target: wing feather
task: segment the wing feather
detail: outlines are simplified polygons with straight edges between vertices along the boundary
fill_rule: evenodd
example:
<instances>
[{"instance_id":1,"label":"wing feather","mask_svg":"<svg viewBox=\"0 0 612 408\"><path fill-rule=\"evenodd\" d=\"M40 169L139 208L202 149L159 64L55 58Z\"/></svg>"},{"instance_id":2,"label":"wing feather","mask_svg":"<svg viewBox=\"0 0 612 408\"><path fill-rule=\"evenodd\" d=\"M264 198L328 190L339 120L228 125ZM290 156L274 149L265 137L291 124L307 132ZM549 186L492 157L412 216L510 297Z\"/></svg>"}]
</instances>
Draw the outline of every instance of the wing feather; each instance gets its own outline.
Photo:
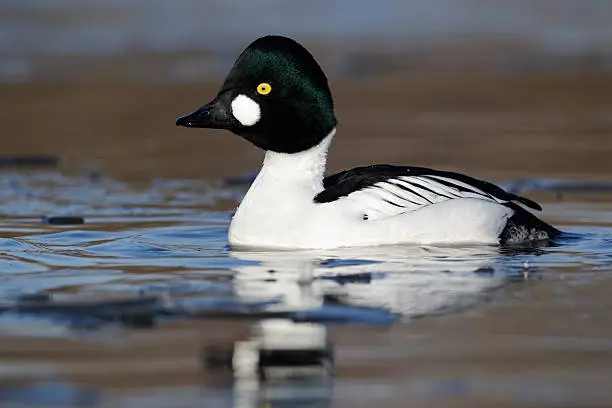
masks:
<instances>
[{"instance_id":1,"label":"wing feather","mask_svg":"<svg viewBox=\"0 0 612 408\"><path fill-rule=\"evenodd\" d=\"M411 211L440 202L460 198L476 198L504 204L516 201L535 209L542 210L538 204L528 199L509 193L491 183L460 174L417 167L406 167L386 165L377 165L345 171L328 177L324 180L324 190L315 197L314 202L319 203L333 202L340 199L349 200L353 208L357 208L367 219L387 217Z\"/></svg>"},{"instance_id":2,"label":"wing feather","mask_svg":"<svg viewBox=\"0 0 612 408\"><path fill-rule=\"evenodd\" d=\"M388 184L396 185L399 189L403 190L403 194L405 194L410 197L413 196L423 204L427 203L431 204L436 202L432 200L433 197L420 189L415 187L409 183L398 179L389 179Z\"/></svg>"},{"instance_id":3,"label":"wing feather","mask_svg":"<svg viewBox=\"0 0 612 408\"><path fill-rule=\"evenodd\" d=\"M391 182L392 179L387 182L377 183L376 187L383 189L391 193L401 199L415 205L419 206L428 204L429 202L421 196L408 189L403 189Z\"/></svg>"}]
</instances>

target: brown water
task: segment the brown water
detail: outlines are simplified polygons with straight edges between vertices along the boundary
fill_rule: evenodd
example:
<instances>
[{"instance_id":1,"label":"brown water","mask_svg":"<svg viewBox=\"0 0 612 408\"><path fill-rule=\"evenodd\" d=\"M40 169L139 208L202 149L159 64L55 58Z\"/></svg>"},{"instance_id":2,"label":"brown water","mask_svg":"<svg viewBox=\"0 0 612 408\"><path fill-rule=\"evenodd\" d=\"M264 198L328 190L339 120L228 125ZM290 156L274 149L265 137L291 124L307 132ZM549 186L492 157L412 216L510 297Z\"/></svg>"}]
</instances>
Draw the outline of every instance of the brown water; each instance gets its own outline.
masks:
<instances>
[{"instance_id":1,"label":"brown water","mask_svg":"<svg viewBox=\"0 0 612 408\"><path fill-rule=\"evenodd\" d=\"M82 8L72 1L50 2L47 8L34 7L32 2L8 2L0 7L0 107L1 140L0 163L0 407L351 407L355 406L516 407L612 406L612 325L608 316L612 306L612 198L610 180L612 169L612 81L607 58L609 26L598 2L565 2L552 13L536 14L523 2L473 2L465 10L446 1L439 14L428 2L419 2L408 26L393 7L373 15L362 8L342 25L331 24L354 3L333 2L328 23L316 28L286 18L288 11L276 10L234 32L221 23L233 7L214 2L215 13L197 13L204 2L186 2L177 10L155 1L142 13L139 1L111 2L100 8ZM271 25L309 38L328 69L341 124L329 158L331 170L377 162L419 165L459 171L497 182L544 204L543 218L570 233L552 247L524 250L476 247L401 246L330 251L240 252L227 249L227 224L263 154L229 133L175 128L174 118L210 100L240 41ZM8 165L6 158L25 155L59 159L38 167ZM83 216L85 224L58 226L42 223L42 216ZM200 40L215 33L226 42ZM172 15L191 16L169 25ZM490 33L485 42L476 40L480 32Z\"/></svg>"}]
</instances>

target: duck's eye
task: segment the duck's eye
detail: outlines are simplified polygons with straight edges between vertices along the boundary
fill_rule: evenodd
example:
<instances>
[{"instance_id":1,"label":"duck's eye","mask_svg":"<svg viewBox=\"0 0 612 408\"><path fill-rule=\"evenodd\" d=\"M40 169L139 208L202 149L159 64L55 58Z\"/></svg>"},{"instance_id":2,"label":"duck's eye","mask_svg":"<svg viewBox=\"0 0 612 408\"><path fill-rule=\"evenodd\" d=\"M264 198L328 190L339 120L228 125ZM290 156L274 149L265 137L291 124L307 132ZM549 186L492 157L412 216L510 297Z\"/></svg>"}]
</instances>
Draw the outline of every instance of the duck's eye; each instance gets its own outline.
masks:
<instances>
[{"instance_id":1,"label":"duck's eye","mask_svg":"<svg viewBox=\"0 0 612 408\"><path fill-rule=\"evenodd\" d=\"M262 83L257 86L257 93L261 94L262 95L266 95L270 93L272 89L271 85L268 83Z\"/></svg>"}]
</instances>

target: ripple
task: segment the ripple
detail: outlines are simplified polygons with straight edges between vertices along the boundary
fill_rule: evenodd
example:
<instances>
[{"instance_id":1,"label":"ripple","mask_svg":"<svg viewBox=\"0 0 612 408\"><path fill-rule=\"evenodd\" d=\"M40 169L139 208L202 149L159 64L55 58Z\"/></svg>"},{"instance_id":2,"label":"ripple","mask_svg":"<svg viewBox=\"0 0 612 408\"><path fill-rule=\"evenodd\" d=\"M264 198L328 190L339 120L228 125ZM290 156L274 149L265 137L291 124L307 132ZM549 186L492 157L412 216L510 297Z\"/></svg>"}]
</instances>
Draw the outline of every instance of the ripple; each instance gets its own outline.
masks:
<instances>
[{"instance_id":1,"label":"ripple","mask_svg":"<svg viewBox=\"0 0 612 408\"><path fill-rule=\"evenodd\" d=\"M293 319L337 321L392 321L396 315L406 319L460 310L481 303L506 284L532 279L555 279L555 270L577 265L581 270L601 273L612 269L608 247L612 239L612 230L605 226L579 226L567 228L573 235L557 246L527 250L506 250L491 246L449 247L423 246L392 246L372 248L350 248L332 251L228 251L226 238L230 212L210 208L218 201L234 197L236 193L194 180L155 180L146 189L110 180L67 177L54 173L34 172L27 174L8 174L2 181L10 193L0 194L0 212L8 213L0 224L5 237L0 239L0 267L3 271L0 298L10 299L21 294L44 293L66 296L93 294L104 297L117 295L138 297L144 294L169 296L176 306L188 300L210 308L224 304L223 314L253 313L252 302L269 305L254 314L262 316L293 313ZM77 227L41 226L39 217L23 217L36 209L55 214L65 213L67 202L71 212L89 216L86 224ZM30 228L37 232L14 237L17 230ZM209 296L232 295L220 303ZM575 217L583 219L585 215L570 211ZM22 200L29 200L30 207L22 207ZM193 302L183 306L193 308Z\"/></svg>"}]
</instances>

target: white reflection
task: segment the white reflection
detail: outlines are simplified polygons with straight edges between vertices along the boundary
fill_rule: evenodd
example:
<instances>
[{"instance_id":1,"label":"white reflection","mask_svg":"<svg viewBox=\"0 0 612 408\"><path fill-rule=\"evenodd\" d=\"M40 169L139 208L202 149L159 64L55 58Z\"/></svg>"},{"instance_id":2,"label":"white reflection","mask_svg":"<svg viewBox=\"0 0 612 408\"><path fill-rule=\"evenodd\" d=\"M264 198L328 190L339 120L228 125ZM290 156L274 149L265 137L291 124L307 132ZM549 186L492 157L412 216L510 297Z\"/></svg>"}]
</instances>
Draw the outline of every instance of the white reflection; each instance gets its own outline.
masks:
<instances>
[{"instance_id":1,"label":"white reflection","mask_svg":"<svg viewBox=\"0 0 612 408\"><path fill-rule=\"evenodd\" d=\"M329 377L331 368L329 361L331 357L331 349L327 339L327 330L324 325L311 323L297 323L284 319L264 319L254 325L252 334L246 341L239 341L234 344L234 351L232 365L235 377L242 379L262 379L266 380L296 378L324 378Z\"/></svg>"},{"instance_id":2,"label":"white reflection","mask_svg":"<svg viewBox=\"0 0 612 408\"><path fill-rule=\"evenodd\" d=\"M333 348L328 339L327 329L323 324L305 323L297 323L283 319L264 319L252 325L247 336L236 340L231 343L209 344L207 352L205 347L204 369L210 372L213 377L219 377L218 367L225 367L231 369L232 387L226 405L236 408L252 408L266 406L304 406L322 408L330 406L333 387ZM228 361L218 364L225 355L229 357ZM230 353L219 351L229 346Z\"/></svg>"},{"instance_id":3,"label":"white reflection","mask_svg":"<svg viewBox=\"0 0 612 408\"><path fill-rule=\"evenodd\" d=\"M408 317L461 307L476 301L489 290L503 284L506 276L495 261L500 257L498 248L491 246L463 247L401 246L387 246L367 248L351 248L329 251L231 251L231 257L254 263L235 267L235 294L248 301L276 299L280 301L279 308L300 309L311 309L323 305L324 300L332 297L344 305L381 307Z\"/></svg>"},{"instance_id":4,"label":"white reflection","mask_svg":"<svg viewBox=\"0 0 612 408\"><path fill-rule=\"evenodd\" d=\"M339 304L358 313L364 312L356 306L383 308L408 317L461 307L477 301L482 294L503 284L505 279L498 249L494 247L390 247L358 248L329 251L232 251L231 256L245 263L235 268L234 292L244 302L279 301L270 310L296 312L323 309L330 304ZM254 322L247 336L233 342L230 363L233 381L231 406L245 408L264 406L297 406L301 404L320 408L330 406L333 392L333 348L328 338L327 328L324 324L297 322L287 319L267 318Z\"/></svg>"}]
</instances>

